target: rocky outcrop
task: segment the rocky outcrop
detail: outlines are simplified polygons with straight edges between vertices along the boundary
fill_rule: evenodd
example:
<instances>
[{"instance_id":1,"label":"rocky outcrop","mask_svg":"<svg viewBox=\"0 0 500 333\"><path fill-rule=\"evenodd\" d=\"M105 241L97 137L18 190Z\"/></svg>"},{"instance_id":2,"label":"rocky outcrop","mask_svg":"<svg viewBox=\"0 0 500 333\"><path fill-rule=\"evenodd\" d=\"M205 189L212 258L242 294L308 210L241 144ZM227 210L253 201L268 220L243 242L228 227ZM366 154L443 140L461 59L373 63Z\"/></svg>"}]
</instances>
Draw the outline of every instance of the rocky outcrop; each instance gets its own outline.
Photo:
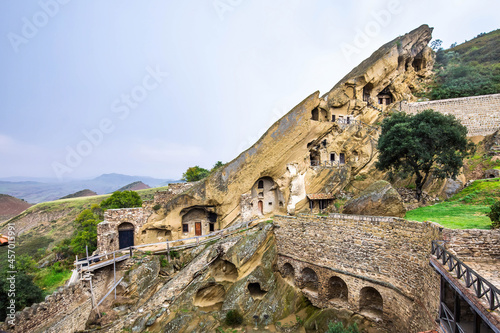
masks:
<instances>
[{"instance_id":1,"label":"rocky outcrop","mask_svg":"<svg viewBox=\"0 0 500 333\"><path fill-rule=\"evenodd\" d=\"M175 239L194 236L194 225L187 218L191 210L204 210L207 223L202 225L201 234L205 234L210 219L216 220L219 229L238 221L278 214L293 214L309 209L309 194L327 193L333 195L344 189L356 175L367 173L372 168L377 156L376 145L380 131L378 125L383 119L384 112L398 107L398 102L404 100L414 101L413 92L418 90L421 79L428 76L434 62L432 51L426 45L431 39L432 29L424 25L407 34L399 37L386 44L349 73L327 93L321 97L318 91L310 95L274 124L268 130L253 146L203 180L196 183L190 188L166 201L154 201L144 209L150 209L148 221L139 228L137 243L145 242L158 234L159 224L166 226L168 237Z\"/></svg>"},{"instance_id":2,"label":"rocky outcrop","mask_svg":"<svg viewBox=\"0 0 500 333\"><path fill-rule=\"evenodd\" d=\"M407 213L400 195L387 181L379 180L368 187L358 195L347 202L344 207L343 212L345 214L367 215L380 216L387 216L402 217Z\"/></svg>"}]
</instances>

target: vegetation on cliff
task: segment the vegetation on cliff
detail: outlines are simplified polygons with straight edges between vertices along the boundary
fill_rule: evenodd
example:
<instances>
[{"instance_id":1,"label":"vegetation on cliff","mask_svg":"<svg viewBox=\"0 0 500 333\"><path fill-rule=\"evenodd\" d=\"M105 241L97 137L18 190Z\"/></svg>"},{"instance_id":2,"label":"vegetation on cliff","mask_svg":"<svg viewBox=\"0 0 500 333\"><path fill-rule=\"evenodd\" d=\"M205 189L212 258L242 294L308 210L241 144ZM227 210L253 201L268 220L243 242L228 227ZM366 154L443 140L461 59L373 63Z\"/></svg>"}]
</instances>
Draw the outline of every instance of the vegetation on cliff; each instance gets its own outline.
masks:
<instances>
[{"instance_id":1,"label":"vegetation on cliff","mask_svg":"<svg viewBox=\"0 0 500 333\"><path fill-rule=\"evenodd\" d=\"M424 96L433 100L500 93L500 29L486 34L485 33L479 34L476 38L459 45L454 44L449 49L445 50L441 48L436 52L436 62L434 67L435 79L429 88L431 88Z\"/></svg>"},{"instance_id":2,"label":"vegetation on cliff","mask_svg":"<svg viewBox=\"0 0 500 333\"><path fill-rule=\"evenodd\" d=\"M453 115L444 115L429 109L415 115L408 115L404 113L394 113L383 121L382 130L377 147L379 155L376 165L377 169L406 177L415 175L416 194L417 200L421 199L423 186L431 175L439 179L451 177L455 179L463 165L463 161L473 146L466 140L467 130Z\"/></svg>"},{"instance_id":3,"label":"vegetation on cliff","mask_svg":"<svg viewBox=\"0 0 500 333\"><path fill-rule=\"evenodd\" d=\"M215 171L224 165L221 161L217 161L215 165L213 166L211 170L209 170L202 168L198 166L190 167L183 174L181 179L185 181L190 182L198 181L207 177L213 172Z\"/></svg>"}]
</instances>

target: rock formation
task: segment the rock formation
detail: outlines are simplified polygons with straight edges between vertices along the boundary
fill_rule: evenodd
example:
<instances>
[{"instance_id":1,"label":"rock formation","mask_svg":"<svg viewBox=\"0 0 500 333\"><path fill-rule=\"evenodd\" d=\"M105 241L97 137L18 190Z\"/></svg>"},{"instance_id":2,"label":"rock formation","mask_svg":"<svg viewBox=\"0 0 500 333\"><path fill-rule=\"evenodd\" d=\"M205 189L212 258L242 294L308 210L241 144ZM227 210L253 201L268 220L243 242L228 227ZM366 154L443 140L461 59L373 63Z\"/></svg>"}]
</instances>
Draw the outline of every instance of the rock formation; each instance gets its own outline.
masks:
<instances>
[{"instance_id":1,"label":"rock formation","mask_svg":"<svg viewBox=\"0 0 500 333\"><path fill-rule=\"evenodd\" d=\"M406 210L400 195L391 185L388 181L381 180L380 181L374 182L358 195L347 202L344 207L343 213L348 214L382 216L404 217Z\"/></svg>"},{"instance_id":2,"label":"rock formation","mask_svg":"<svg viewBox=\"0 0 500 333\"><path fill-rule=\"evenodd\" d=\"M158 195L152 203L145 203L145 220L140 222L134 231L136 243L149 242L156 237L157 241L189 237L204 234L239 221L278 213L291 214L312 209L328 210L332 205L333 196L347 185L356 175L366 173L373 165L377 153L375 149L379 131L378 123L383 119L383 112L397 107L400 100L416 101L412 92L418 89L420 79L428 75L433 64L432 51L426 44L431 40L431 29L426 24L384 45L336 84L329 92L322 96L317 92L310 95L274 124L255 144L205 179L196 183L186 191L166 200ZM100 242L99 248L112 251L108 244ZM164 229L168 230L168 236L164 235Z\"/></svg>"}]
</instances>

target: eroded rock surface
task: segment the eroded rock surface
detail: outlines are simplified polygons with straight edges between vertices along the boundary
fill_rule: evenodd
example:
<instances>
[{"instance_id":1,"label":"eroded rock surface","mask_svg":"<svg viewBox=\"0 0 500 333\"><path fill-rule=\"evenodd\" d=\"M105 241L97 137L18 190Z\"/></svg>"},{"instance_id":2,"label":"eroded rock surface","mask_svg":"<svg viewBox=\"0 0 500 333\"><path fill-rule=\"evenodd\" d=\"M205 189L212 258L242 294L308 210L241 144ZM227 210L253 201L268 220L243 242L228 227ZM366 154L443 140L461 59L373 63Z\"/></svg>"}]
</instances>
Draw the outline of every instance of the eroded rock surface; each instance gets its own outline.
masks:
<instances>
[{"instance_id":1,"label":"eroded rock surface","mask_svg":"<svg viewBox=\"0 0 500 333\"><path fill-rule=\"evenodd\" d=\"M347 202L344 207L343 213L348 214L364 215L383 216L389 216L402 217L407 213L400 195L392 186L389 182L382 180L378 180L368 187L358 195Z\"/></svg>"}]
</instances>

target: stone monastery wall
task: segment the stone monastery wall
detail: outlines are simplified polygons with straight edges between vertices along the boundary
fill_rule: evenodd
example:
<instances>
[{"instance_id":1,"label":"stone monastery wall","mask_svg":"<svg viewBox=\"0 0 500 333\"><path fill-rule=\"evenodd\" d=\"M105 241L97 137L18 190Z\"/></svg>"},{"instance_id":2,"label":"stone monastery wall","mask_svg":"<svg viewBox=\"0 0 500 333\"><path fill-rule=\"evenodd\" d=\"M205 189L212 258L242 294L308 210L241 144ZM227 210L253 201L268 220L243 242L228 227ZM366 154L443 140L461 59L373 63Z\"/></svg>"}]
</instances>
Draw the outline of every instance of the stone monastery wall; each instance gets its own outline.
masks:
<instances>
[{"instance_id":1,"label":"stone monastery wall","mask_svg":"<svg viewBox=\"0 0 500 333\"><path fill-rule=\"evenodd\" d=\"M500 126L500 94L487 95L468 97L413 103L401 102L401 110L409 114L415 114L427 109L431 109L444 114L453 114L468 130L468 136L483 136L493 134Z\"/></svg>"},{"instance_id":2,"label":"stone monastery wall","mask_svg":"<svg viewBox=\"0 0 500 333\"><path fill-rule=\"evenodd\" d=\"M294 267L296 281L300 282L300 271L307 267L315 270L321 284L326 285L330 277L339 277L347 283L349 290L349 306L356 310L361 298L360 290L365 287L375 288L383 297L384 318L395 325L389 329L416 332L434 327L439 301L439 278L429 265L429 258L432 240L442 239L440 226L433 223L412 222L399 218L333 214L328 217L299 215L295 217L276 216L274 220L279 260L278 265L281 270L287 262ZM320 290L317 302L312 301L321 307L328 307L328 299L322 299L326 292Z\"/></svg>"}]
</instances>

